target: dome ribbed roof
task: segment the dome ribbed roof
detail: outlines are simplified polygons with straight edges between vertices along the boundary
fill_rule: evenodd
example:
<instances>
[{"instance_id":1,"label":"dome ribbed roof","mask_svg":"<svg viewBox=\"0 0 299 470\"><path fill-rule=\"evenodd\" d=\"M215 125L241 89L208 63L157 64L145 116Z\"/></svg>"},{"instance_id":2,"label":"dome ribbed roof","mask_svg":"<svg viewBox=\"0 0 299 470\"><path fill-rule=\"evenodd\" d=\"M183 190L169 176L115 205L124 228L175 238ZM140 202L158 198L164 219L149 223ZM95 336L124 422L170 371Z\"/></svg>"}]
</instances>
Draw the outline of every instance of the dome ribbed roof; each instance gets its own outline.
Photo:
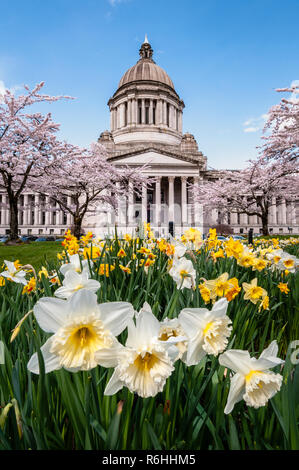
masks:
<instances>
[{"instance_id":1,"label":"dome ribbed roof","mask_svg":"<svg viewBox=\"0 0 299 470\"><path fill-rule=\"evenodd\" d=\"M159 66L152 61L140 60L137 64L132 67L124 74L119 83L119 88L124 85L133 82L142 80L153 81L159 82L165 84L174 89L174 86L172 81L166 72Z\"/></svg>"},{"instance_id":2,"label":"dome ribbed roof","mask_svg":"<svg viewBox=\"0 0 299 470\"><path fill-rule=\"evenodd\" d=\"M147 35L143 44L142 44L139 52L141 59L123 75L119 83L119 88L126 84L142 80L147 81L153 81L162 83L174 89L174 86L172 81L166 72L152 60L153 50L148 42Z\"/></svg>"}]
</instances>

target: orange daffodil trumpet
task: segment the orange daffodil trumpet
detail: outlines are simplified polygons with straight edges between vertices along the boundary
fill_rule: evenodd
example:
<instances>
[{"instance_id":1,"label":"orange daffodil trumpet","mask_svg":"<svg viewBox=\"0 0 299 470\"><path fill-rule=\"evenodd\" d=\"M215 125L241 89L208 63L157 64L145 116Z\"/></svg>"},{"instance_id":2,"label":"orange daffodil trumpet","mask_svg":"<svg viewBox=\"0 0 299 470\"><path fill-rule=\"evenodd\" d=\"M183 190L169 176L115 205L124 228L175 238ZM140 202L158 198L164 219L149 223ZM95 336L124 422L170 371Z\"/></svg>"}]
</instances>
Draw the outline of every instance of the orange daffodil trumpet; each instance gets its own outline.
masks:
<instances>
[{"instance_id":1,"label":"orange daffodil trumpet","mask_svg":"<svg viewBox=\"0 0 299 470\"><path fill-rule=\"evenodd\" d=\"M228 343L228 337L230 336L232 328L230 319L226 314L228 306L228 302L225 298L221 298L214 305L211 311L205 308L186 308L181 311L178 318L181 325L188 338L188 348L185 363L189 366L198 364L206 354L211 354L215 356L224 351Z\"/></svg>"},{"instance_id":2,"label":"orange daffodil trumpet","mask_svg":"<svg viewBox=\"0 0 299 470\"><path fill-rule=\"evenodd\" d=\"M46 373L63 368L73 372L81 370L89 370L99 365L106 367L112 367L116 365L117 352L121 346L116 338L127 326L134 313L132 305L127 302L113 302L97 304L97 295L87 290L83 289L75 293L67 300L48 297L44 297L37 302L33 310L39 326L47 333L54 333L41 348L44 360ZM36 352L28 362L28 370L38 375L39 371L38 357Z\"/></svg>"},{"instance_id":3,"label":"orange daffodil trumpet","mask_svg":"<svg viewBox=\"0 0 299 470\"><path fill-rule=\"evenodd\" d=\"M154 396L163 389L167 379L174 370L173 364L179 353L178 349L175 347L175 343L187 339L184 337L172 337L165 341L159 341L160 327L160 323L153 314L149 305L145 303L139 314L136 315L136 325L131 318L128 323L128 336L126 345L120 348L118 352L117 365L113 374L104 392L104 395L113 395L125 386L132 392L136 392L140 396L145 398Z\"/></svg>"},{"instance_id":4,"label":"orange daffodil trumpet","mask_svg":"<svg viewBox=\"0 0 299 470\"><path fill-rule=\"evenodd\" d=\"M267 401L271 398L280 390L283 378L280 374L268 370L285 362L277 357L278 350L277 341L272 341L268 348L264 350L258 359L250 357L249 351L237 350L228 350L219 356L219 362L220 364L233 370L235 374L231 380L231 385L226 406L223 413L229 414L233 409L235 404L244 398L247 405L256 408L266 405Z\"/></svg>"}]
</instances>

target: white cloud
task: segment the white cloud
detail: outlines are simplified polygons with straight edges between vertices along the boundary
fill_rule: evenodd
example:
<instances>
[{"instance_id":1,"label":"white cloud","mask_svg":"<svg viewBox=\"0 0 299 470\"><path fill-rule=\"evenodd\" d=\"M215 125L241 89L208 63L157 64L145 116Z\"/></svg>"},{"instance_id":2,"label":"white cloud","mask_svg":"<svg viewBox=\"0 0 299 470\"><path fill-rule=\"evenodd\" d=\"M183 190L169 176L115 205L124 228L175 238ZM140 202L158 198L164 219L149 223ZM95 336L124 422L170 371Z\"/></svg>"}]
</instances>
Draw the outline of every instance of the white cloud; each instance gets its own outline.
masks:
<instances>
[{"instance_id":1,"label":"white cloud","mask_svg":"<svg viewBox=\"0 0 299 470\"><path fill-rule=\"evenodd\" d=\"M246 127L248 128L244 128L244 132L247 133L257 132L257 131L261 129L258 127Z\"/></svg>"},{"instance_id":2,"label":"white cloud","mask_svg":"<svg viewBox=\"0 0 299 470\"><path fill-rule=\"evenodd\" d=\"M249 133L256 132L263 129L264 125L268 118L268 115L266 114L262 114L262 115L256 118L251 118L247 120L243 123L244 129L242 130L246 133Z\"/></svg>"}]
</instances>

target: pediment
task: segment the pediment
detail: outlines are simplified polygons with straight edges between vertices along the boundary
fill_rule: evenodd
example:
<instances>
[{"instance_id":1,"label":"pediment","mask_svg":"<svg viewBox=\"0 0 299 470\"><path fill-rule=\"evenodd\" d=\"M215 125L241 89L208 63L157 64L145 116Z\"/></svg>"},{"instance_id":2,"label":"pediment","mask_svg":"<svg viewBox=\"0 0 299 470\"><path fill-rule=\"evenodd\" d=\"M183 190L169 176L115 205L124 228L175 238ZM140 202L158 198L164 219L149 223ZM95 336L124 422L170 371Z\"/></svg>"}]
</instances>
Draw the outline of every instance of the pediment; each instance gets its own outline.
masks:
<instances>
[{"instance_id":1,"label":"pediment","mask_svg":"<svg viewBox=\"0 0 299 470\"><path fill-rule=\"evenodd\" d=\"M156 150L146 149L145 151L133 152L131 154L119 155L113 157L108 159L112 162L110 163L121 164L143 165L146 164L152 166L169 166L196 167L198 166L197 162L191 161L179 155L167 154L164 150L163 153Z\"/></svg>"}]
</instances>

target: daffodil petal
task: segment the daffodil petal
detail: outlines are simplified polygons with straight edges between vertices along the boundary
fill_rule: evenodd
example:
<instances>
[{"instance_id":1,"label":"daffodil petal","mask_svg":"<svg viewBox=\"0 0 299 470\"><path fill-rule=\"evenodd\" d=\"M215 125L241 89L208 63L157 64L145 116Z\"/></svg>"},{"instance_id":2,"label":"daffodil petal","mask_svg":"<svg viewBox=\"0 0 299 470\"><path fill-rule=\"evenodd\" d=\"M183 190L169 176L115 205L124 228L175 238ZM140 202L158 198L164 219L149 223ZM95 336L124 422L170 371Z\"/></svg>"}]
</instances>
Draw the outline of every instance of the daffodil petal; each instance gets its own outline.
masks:
<instances>
[{"instance_id":1,"label":"daffodil petal","mask_svg":"<svg viewBox=\"0 0 299 470\"><path fill-rule=\"evenodd\" d=\"M52 343L52 336L46 342L40 349L43 356L45 368L45 373L48 373L54 370L57 370L61 368L59 358L58 356L52 354L50 351ZM38 357L37 353L34 353L29 361L27 365L28 370L35 374L39 374L39 366Z\"/></svg>"}]
</instances>

